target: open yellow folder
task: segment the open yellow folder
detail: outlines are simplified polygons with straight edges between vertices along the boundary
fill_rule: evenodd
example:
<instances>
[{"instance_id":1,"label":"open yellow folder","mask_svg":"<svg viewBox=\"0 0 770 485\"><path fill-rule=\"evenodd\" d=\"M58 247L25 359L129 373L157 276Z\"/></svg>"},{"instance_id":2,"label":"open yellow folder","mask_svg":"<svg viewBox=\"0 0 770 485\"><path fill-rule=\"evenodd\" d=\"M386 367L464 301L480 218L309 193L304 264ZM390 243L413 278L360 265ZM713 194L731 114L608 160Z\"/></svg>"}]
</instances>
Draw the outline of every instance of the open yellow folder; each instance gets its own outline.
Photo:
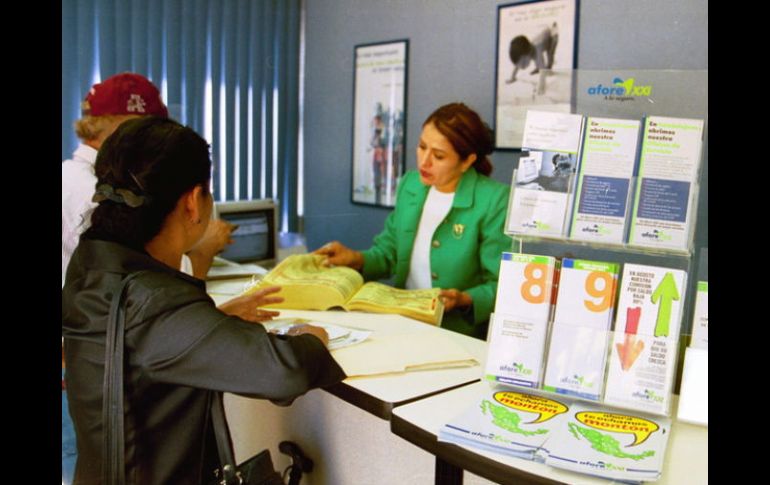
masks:
<instances>
[{"instance_id":1,"label":"open yellow folder","mask_svg":"<svg viewBox=\"0 0 770 485\"><path fill-rule=\"evenodd\" d=\"M375 333L365 341L357 345L338 349L331 353L349 377L369 376L413 371L460 367L468 367L479 364L477 360L467 351L449 338L437 332L415 332L401 334L382 336Z\"/></svg>"}]
</instances>

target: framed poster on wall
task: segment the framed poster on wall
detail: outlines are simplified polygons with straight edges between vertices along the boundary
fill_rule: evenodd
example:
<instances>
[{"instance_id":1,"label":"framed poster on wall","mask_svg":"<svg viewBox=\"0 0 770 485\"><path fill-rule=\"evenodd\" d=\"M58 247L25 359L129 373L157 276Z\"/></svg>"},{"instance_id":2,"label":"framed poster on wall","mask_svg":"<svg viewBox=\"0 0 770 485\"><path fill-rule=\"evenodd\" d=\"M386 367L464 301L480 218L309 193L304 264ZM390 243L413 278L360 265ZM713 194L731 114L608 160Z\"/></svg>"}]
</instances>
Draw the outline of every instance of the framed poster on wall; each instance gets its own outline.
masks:
<instances>
[{"instance_id":1,"label":"framed poster on wall","mask_svg":"<svg viewBox=\"0 0 770 485\"><path fill-rule=\"evenodd\" d=\"M387 42L357 45L354 50L354 100L352 146L352 193L351 198L353 203L386 207L394 207L397 184L405 169L405 145L408 44L407 39Z\"/></svg>"},{"instance_id":2,"label":"framed poster on wall","mask_svg":"<svg viewBox=\"0 0 770 485\"><path fill-rule=\"evenodd\" d=\"M498 6L495 93L495 144L497 149L516 149L521 148L526 111L530 109L571 113L572 97L572 71L577 65L577 22L578 0L537 0L533 1Z\"/></svg>"}]
</instances>

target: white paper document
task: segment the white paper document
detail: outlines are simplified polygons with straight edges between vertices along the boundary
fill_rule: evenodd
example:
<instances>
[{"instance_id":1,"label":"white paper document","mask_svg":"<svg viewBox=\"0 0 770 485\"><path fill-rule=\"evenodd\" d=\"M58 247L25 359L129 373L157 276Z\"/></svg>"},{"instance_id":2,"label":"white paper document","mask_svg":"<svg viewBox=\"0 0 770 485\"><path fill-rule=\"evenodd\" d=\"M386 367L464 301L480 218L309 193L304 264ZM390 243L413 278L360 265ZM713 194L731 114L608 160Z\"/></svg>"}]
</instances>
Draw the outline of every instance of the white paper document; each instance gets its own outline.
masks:
<instances>
[{"instance_id":1,"label":"white paper document","mask_svg":"<svg viewBox=\"0 0 770 485\"><path fill-rule=\"evenodd\" d=\"M268 331L282 335L285 335L293 327L306 324L324 328L327 332L329 339L328 350L334 350L344 348L363 342L370 336L372 332L367 330L352 329L327 323L299 318L291 318L289 319L277 319L264 324Z\"/></svg>"}]
</instances>

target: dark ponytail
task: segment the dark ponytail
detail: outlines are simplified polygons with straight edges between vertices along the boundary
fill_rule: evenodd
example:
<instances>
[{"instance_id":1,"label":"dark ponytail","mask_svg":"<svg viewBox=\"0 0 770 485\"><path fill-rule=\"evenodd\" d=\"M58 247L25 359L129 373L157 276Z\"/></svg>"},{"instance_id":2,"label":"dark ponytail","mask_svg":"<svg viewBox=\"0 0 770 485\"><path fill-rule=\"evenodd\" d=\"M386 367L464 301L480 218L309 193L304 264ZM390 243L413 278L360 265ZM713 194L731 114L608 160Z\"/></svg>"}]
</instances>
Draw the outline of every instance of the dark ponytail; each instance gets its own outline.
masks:
<instances>
[{"instance_id":1,"label":"dark ponytail","mask_svg":"<svg viewBox=\"0 0 770 485\"><path fill-rule=\"evenodd\" d=\"M493 167L488 157L494 149L494 145L492 131L476 112L463 103L450 103L439 108L430 115L423 124L424 126L431 122L449 141L462 160L474 153L477 157L472 167L479 173L488 176L492 173Z\"/></svg>"},{"instance_id":2,"label":"dark ponytail","mask_svg":"<svg viewBox=\"0 0 770 485\"><path fill-rule=\"evenodd\" d=\"M91 226L81 237L88 239L97 239L113 241L138 250L143 250L145 244L159 233L167 217L174 209L180 197L199 184L208 192L211 167L208 145L195 131L167 118L149 116L130 120L121 124L115 132L107 138L99 151L95 165L95 174L98 180L95 199L100 202L91 215Z\"/></svg>"}]
</instances>

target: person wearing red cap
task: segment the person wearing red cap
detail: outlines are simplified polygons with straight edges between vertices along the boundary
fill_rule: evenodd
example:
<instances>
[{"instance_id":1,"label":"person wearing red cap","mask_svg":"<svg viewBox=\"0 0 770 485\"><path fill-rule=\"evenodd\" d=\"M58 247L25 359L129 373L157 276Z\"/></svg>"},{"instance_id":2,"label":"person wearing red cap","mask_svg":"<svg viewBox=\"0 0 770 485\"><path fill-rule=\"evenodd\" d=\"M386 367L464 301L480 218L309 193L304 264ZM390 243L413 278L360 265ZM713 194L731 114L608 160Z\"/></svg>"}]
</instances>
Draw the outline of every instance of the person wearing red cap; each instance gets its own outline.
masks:
<instances>
[{"instance_id":1,"label":"person wearing red cap","mask_svg":"<svg viewBox=\"0 0 770 485\"><path fill-rule=\"evenodd\" d=\"M64 286L66 270L82 233L90 227L90 214L97 205L92 201L97 180L94 169L97 153L103 143L121 124L129 119L152 115L168 118L168 111L156 86L146 78L138 74L125 72L118 74L92 86L81 105L82 116L75 124L76 133L81 142L71 158L62 163L62 287ZM200 278L204 278L215 255L231 242L230 235L232 227L224 221L212 221L200 242L182 260L182 271ZM68 411L63 371L62 390L62 473L63 483L71 483L77 453L75 435Z\"/></svg>"},{"instance_id":2,"label":"person wearing red cap","mask_svg":"<svg viewBox=\"0 0 770 485\"><path fill-rule=\"evenodd\" d=\"M96 205L91 199L95 190L96 178L94 174L94 165L98 151L105 139L116 130L119 125L128 119L151 115L168 118L168 111L156 86L146 78L138 74L126 72L111 77L92 86L81 105L82 118L75 122L75 131L81 142L71 158L62 163L62 286L71 256L79 241L79 237L90 225L90 213ZM230 235L232 227L224 221L217 221L209 225L209 230L199 244L182 260L182 271L200 278L204 278L215 255L231 242Z\"/></svg>"}]
</instances>

